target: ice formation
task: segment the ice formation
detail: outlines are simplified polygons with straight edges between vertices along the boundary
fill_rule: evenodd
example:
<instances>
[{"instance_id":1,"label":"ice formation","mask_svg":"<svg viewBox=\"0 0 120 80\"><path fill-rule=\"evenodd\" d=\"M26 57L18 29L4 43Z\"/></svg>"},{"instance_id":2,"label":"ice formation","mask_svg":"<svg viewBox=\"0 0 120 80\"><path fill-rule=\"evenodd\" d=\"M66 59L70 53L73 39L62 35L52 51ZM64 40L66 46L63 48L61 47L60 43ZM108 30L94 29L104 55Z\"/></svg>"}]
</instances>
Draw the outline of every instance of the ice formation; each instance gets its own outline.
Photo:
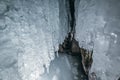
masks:
<instances>
[{"instance_id":1,"label":"ice formation","mask_svg":"<svg viewBox=\"0 0 120 80\"><path fill-rule=\"evenodd\" d=\"M66 0L0 0L0 80L49 80L42 76L45 72L49 73L50 63L54 60L55 54L54 56L54 51L57 51L59 43L62 43L68 31L68 18L67 13L68 9L66 5ZM119 77L120 77L120 53L119 55L120 49L120 22L120 11L119 13L120 2L117 0L76 0L75 3L76 13L75 11L76 23L76 33L75 38L79 41L79 45L84 47L88 49L94 49L93 64L91 72L93 72L93 71L97 74L98 80L114 80ZM53 75L52 80L59 80L59 78L61 74L59 74L60 72L65 73L64 70L67 70L66 74L68 75L65 76L70 76L71 74L67 74L67 71L69 73L72 66L70 65L69 60L68 58L64 56L63 58L60 58L60 61L64 63L59 63L66 66L63 67L66 69L60 70L59 68L55 68L55 75ZM73 72L77 73L77 71L73 69ZM71 76L69 80L72 79ZM76 76L73 77L76 79ZM62 79L65 80L66 78ZM61 61L64 60L66 61Z\"/></svg>"},{"instance_id":2,"label":"ice formation","mask_svg":"<svg viewBox=\"0 0 120 80\"><path fill-rule=\"evenodd\" d=\"M119 66L120 66L119 60L120 54L119 55L120 49L119 51L120 46L119 45L120 41L119 37L120 29L119 21L120 21L119 17L120 17L119 13L120 2L116 0L115 1L111 0L97 0L99 1L93 0L81 0L78 9L78 14L76 26L76 37L80 44L79 45L84 47L88 49L94 48L93 60L93 64L91 72L93 72L94 71L97 75L98 76L98 80L116 80L120 75L120 70Z\"/></svg>"},{"instance_id":3,"label":"ice formation","mask_svg":"<svg viewBox=\"0 0 120 80\"><path fill-rule=\"evenodd\" d=\"M58 0L51 0L53 1L47 0L11 0L1 0L0 3L0 80L36 80L40 79L40 77L44 72L46 66L48 73L49 71L49 67L50 63L54 58L54 51L56 51L59 43L61 43L65 36L67 32L67 23L65 22L66 20L63 15L65 15L65 13L62 8L62 12L61 9L59 11L59 4L60 4ZM58 19L61 18L62 18L62 20ZM63 23L64 20L64 24L60 24Z\"/></svg>"}]
</instances>

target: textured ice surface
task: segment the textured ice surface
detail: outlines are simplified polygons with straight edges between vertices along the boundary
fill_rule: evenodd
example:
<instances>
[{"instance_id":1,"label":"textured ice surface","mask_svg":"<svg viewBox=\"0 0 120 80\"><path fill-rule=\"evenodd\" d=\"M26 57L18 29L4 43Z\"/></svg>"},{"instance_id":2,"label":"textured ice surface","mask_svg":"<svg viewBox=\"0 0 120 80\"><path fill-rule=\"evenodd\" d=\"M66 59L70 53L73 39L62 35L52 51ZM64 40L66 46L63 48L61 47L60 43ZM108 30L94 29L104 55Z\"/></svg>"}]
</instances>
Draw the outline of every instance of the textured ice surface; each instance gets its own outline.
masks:
<instances>
[{"instance_id":1,"label":"textured ice surface","mask_svg":"<svg viewBox=\"0 0 120 80\"><path fill-rule=\"evenodd\" d=\"M62 80L60 79L65 80L73 80L73 71L71 67L73 66L70 61L72 60L70 60L71 56L65 55L59 55L59 57L56 57L51 63L50 68L49 66L50 70L50 73L47 73L43 74L41 80Z\"/></svg>"},{"instance_id":2,"label":"textured ice surface","mask_svg":"<svg viewBox=\"0 0 120 80\"><path fill-rule=\"evenodd\" d=\"M0 0L0 80L40 80L41 75L44 73L46 67L48 72L49 72L49 66L52 59L53 61L54 57L54 50L55 52L58 48L58 44L62 42L68 30L67 31L66 21L66 17L65 19L64 17L65 13L59 9L59 4L58 0L11 0ZM62 16L64 19L60 20L58 18ZM60 24L62 23L63 20L64 24Z\"/></svg>"},{"instance_id":3,"label":"textured ice surface","mask_svg":"<svg viewBox=\"0 0 120 80\"><path fill-rule=\"evenodd\" d=\"M94 71L101 80L116 80L116 77L117 79L119 75L120 77L120 52L120 44L120 23L119 25L120 19L120 13L119 9L120 5L120 1L116 0L81 0L78 9L78 16L76 26L76 37L80 44L80 46L82 46L88 49L89 49L93 48L93 44L94 42L94 53L93 58L94 60L91 72Z\"/></svg>"},{"instance_id":4,"label":"textured ice surface","mask_svg":"<svg viewBox=\"0 0 120 80\"><path fill-rule=\"evenodd\" d=\"M66 0L0 0L0 80L46 80L41 77L44 72L49 72L49 67L50 63L54 58L54 53L58 48L58 44L62 42L68 30L67 15L67 10L68 10L65 5L66 5ZM93 48L93 42L94 44L94 55L93 57L94 61L91 72L94 71L101 80L115 80L119 75L120 77L120 53L119 55L120 49L120 14L119 9L120 5L120 1L118 0L80 0L76 0L76 6L75 4L76 12L76 37L80 44L80 46L82 46L89 49ZM52 79L56 80L60 77L57 74L61 71L58 69L56 69L56 75L53 75ZM67 65L68 69L70 68L69 62L65 62L69 65Z\"/></svg>"}]
</instances>

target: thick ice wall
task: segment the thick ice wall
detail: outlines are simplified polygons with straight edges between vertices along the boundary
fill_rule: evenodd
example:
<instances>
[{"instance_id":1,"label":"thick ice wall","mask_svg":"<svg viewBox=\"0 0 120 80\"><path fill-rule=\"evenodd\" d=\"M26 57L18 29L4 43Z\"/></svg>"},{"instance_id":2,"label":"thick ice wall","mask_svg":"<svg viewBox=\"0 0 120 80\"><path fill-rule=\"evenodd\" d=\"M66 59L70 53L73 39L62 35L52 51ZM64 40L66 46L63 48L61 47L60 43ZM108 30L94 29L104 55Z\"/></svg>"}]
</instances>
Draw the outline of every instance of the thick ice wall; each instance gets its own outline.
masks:
<instances>
[{"instance_id":1,"label":"thick ice wall","mask_svg":"<svg viewBox=\"0 0 120 80\"><path fill-rule=\"evenodd\" d=\"M45 66L48 70L49 68L50 63L54 58L54 50L55 52L58 48L58 44L62 42L67 32L67 25L66 27L67 22L65 17L63 17L66 13L65 11L63 12L61 11L65 8L64 7L59 9L59 4L60 4L58 0L0 0L0 80L36 80L40 79L41 74L45 73L44 72L44 68ZM62 17L65 19L60 18ZM59 14L62 13L61 15Z\"/></svg>"},{"instance_id":2,"label":"thick ice wall","mask_svg":"<svg viewBox=\"0 0 120 80\"><path fill-rule=\"evenodd\" d=\"M120 40L120 23L119 25L120 19L120 13L119 9L120 5L120 1L118 0L81 0L79 4L78 11L78 16L76 26L76 37L80 44L80 46L82 46L88 49L94 48L94 53L93 58L94 60L91 72L94 71L101 80L114 80L120 76L120 67L119 69L120 63L120 53L119 55L120 49L119 51L120 45L119 46Z\"/></svg>"}]
</instances>

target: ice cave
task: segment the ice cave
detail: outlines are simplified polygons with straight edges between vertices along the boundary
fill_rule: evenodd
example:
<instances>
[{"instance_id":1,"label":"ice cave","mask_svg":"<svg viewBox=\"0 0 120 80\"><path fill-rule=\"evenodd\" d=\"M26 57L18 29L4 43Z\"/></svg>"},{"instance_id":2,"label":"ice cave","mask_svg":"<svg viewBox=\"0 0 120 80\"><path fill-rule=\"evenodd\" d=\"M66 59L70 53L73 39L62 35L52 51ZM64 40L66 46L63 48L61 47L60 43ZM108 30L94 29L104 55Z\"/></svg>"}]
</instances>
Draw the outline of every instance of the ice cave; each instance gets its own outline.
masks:
<instances>
[{"instance_id":1,"label":"ice cave","mask_svg":"<svg viewBox=\"0 0 120 80\"><path fill-rule=\"evenodd\" d=\"M120 80L120 23L120 0L0 0L0 80ZM83 79L79 77L85 77L82 75L82 69L78 66L81 62L78 56L72 56L65 53L61 54L58 52L59 48L59 45L63 43L65 39L69 32L74 33L74 37L77 42L78 40L78 46L82 47L88 50L93 50L93 54L92 56L93 62L91 67L89 71L90 74L94 72L97 77L94 79Z\"/></svg>"}]
</instances>

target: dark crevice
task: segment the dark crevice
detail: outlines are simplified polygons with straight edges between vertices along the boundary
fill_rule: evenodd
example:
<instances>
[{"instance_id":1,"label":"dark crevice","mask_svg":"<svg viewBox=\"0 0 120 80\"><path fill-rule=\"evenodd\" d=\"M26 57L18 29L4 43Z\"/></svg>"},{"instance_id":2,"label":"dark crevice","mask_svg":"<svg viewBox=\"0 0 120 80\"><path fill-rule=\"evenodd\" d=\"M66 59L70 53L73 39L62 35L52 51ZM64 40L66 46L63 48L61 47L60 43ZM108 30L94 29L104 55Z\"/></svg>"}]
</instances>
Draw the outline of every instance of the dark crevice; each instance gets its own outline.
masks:
<instances>
[{"instance_id":1,"label":"dark crevice","mask_svg":"<svg viewBox=\"0 0 120 80\"><path fill-rule=\"evenodd\" d=\"M69 30L73 33L75 33L75 0L69 0L69 8L71 20L70 19L70 24L71 30Z\"/></svg>"},{"instance_id":2,"label":"dark crevice","mask_svg":"<svg viewBox=\"0 0 120 80\"><path fill-rule=\"evenodd\" d=\"M93 61L92 57L93 51L94 50L90 51L80 47L79 44L79 42L75 39L74 34L75 36L75 26L76 22L75 15L75 9L76 11L75 6L75 0L68 0L68 2L67 6L69 6L68 11L68 20L69 30L68 34L65 39L63 43L59 45L59 49L58 51L59 55L64 54L71 55L74 61L76 58L76 62L80 65L77 66L78 73L77 77L78 75L78 79L76 80L90 80L89 71L91 67ZM94 79L91 77L92 80L96 80Z\"/></svg>"}]
</instances>

